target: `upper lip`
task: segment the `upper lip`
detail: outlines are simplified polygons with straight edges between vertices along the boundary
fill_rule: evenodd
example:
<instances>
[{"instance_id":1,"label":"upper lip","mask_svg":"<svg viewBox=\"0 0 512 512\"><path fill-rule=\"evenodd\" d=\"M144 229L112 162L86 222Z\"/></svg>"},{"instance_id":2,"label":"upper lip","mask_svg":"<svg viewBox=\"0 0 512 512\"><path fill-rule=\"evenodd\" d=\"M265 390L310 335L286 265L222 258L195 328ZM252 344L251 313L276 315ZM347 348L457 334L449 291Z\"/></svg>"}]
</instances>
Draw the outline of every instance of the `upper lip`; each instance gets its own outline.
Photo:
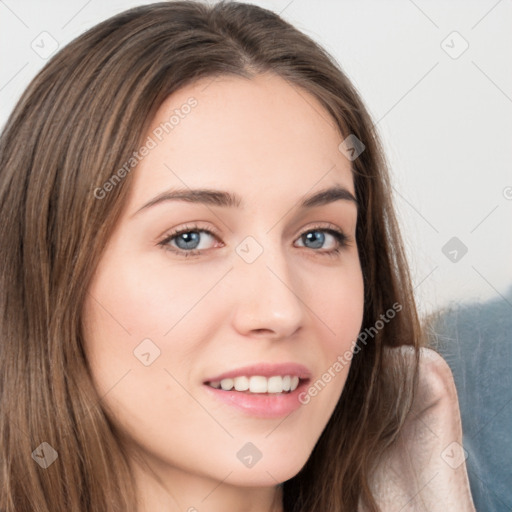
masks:
<instances>
[{"instance_id":1,"label":"upper lip","mask_svg":"<svg viewBox=\"0 0 512 512\"><path fill-rule=\"evenodd\" d=\"M254 364L242 367L219 374L205 380L204 383L224 380L222 379L233 378L240 376L262 376L266 377L277 376L284 376L288 375L292 376L296 376L302 379L308 379L311 377L311 373L308 368L301 364L290 362L285 363L274 364L264 363Z\"/></svg>"}]
</instances>

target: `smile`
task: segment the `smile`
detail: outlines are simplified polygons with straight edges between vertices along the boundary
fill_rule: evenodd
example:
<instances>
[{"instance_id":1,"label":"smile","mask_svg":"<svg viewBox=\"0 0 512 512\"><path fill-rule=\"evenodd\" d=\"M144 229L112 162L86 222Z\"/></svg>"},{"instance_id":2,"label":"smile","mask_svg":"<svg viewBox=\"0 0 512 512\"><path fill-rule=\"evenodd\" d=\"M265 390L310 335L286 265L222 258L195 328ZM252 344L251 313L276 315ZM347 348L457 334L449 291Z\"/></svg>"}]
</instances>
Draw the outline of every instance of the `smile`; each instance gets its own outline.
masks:
<instances>
[{"instance_id":1,"label":"smile","mask_svg":"<svg viewBox=\"0 0 512 512\"><path fill-rule=\"evenodd\" d=\"M240 376L233 378L226 378L219 381L207 382L208 385L216 389L221 389L225 391L229 391L233 390L241 392L252 393L262 393L273 394L291 392L295 390L299 384L300 378L295 375L290 375L282 376L278 375L269 377L254 375L256 376Z\"/></svg>"}]
</instances>

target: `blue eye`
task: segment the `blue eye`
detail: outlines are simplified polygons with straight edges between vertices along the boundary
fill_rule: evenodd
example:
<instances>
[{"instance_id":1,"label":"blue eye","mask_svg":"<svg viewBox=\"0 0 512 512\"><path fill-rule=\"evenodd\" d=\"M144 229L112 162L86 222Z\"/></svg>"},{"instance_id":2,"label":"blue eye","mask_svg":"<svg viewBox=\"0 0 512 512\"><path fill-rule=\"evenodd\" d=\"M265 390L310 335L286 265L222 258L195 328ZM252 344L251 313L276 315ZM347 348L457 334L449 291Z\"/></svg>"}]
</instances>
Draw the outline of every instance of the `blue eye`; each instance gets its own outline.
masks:
<instances>
[{"instance_id":1,"label":"blue eye","mask_svg":"<svg viewBox=\"0 0 512 512\"><path fill-rule=\"evenodd\" d=\"M173 237L176 239L176 244L178 248L183 250L188 249L196 249L201 237L200 234L205 232L203 231L186 231L188 232L183 232Z\"/></svg>"},{"instance_id":2,"label":"blue eye","mask_svg":"<svg viewBox=\"0 0 512 512\"><path fill-rule=\"evenodd\" d=\"M300 239L313 245L308 247L316 249L320 248L324 245L326 238L325 232L331 237L335 239L336 248L325 251L323 251L327 254L335 254L339 253L340 247L345 247L347 244L347 240L345 235L340 231L335 230L331 229L316 229L305 232Z\"/></svg>"},{"instance_id":3,"label":"blue eye","mask_svg":"<svg viewBox=\"0 0 512 512\"><path fill-rule=\"evenodd\" d=\"M186 256L199 254L202 252L198 248L202 241L201 238L204 238L204 234L214 238L214 234L207 230L200 229L195 226L191 226L172 233L161 242L159 244L167 250ZM172 241L174 245L170 245Z\"/></svg>"},{"instance_id":4,"label":"blue eye","mask_svg":"<svg viewBox=\"0 0 512 512\"><path fill-rule=\"evenodd\" d=\"M205 235L212 238L216 238L215 234L208 230L202 229L195 225L183 228L170 234L163 240L158 245L172 252L185 257L201 255L204 247L197 249ZM322 255L336 256L341 250L349 245L349 238L341 230L329 228L319 227L304 232L299 238L302 242L304 247L309 248ZM334 248L321 251L315 250L322 248L328 239L332 237L336 243Z\"/></svg>"}]
</instances>

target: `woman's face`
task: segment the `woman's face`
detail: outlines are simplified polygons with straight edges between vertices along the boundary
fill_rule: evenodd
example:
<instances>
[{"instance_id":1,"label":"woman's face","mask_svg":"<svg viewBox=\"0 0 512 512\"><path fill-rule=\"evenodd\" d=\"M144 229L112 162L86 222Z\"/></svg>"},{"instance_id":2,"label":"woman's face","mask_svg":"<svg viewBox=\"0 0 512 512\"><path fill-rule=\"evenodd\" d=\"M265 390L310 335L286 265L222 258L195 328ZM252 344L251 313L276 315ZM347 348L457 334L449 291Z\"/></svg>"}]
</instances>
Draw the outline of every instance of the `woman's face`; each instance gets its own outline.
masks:
<instances>
[{"instance_id":1,"label":"woman's face","mask_svg":"<svg viewBox=\"0 0 512 512\"><path fill-rule=\"evenodd\" d=\"M350 161L337 149L342 140L331 118L314 97L273 75L262 75L250 80L234 77L202 80L171 95L159 110L139 152L130 195L121 218L103 254L88 293L84 313L85 350L102 403L155 472L177 484L192 477L244 486L273 486L294 476L304 465L334 409L346 381L349 365L338 362L359 334L363 313L363 281L355 239L357 206L347 193L320 196L308 205L301 204L325 189L337 187L355 195ZM335 231L343 232L346 238L338 242ZM287 391L300 377L296 391ZM177 190L185 197L172 199Z\"/></svg>"}]
</instances>

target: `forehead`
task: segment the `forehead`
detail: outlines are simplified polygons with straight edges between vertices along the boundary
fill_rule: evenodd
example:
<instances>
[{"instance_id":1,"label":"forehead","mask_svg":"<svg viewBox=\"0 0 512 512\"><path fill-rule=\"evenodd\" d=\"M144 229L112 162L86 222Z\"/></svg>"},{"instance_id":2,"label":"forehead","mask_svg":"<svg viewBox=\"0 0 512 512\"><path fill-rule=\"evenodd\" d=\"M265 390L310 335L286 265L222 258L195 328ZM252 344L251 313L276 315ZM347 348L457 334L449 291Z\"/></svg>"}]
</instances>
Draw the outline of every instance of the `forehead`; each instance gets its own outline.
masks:
<instances>
[{"instance_id":1,"label":"forehead","mask_svg":"<svg viewBox=\"0 0 512 512\"><path fill-rule=\"evenodd\" d=\"M143 141L150 148L137 167L134 178L132 199L137 205L170 187L221 188L233 190L249 200L260 200L263 192L268 200L283 201L283 195L299 197L316 188L324 188L335 184L344 186L355 195L350 162L338 149L342 137L334 121L316 98L304 90L271 73L250 79L228 76L203 79L183 88L169 96L158 110Z\"/></svg>"}]
</instances>

